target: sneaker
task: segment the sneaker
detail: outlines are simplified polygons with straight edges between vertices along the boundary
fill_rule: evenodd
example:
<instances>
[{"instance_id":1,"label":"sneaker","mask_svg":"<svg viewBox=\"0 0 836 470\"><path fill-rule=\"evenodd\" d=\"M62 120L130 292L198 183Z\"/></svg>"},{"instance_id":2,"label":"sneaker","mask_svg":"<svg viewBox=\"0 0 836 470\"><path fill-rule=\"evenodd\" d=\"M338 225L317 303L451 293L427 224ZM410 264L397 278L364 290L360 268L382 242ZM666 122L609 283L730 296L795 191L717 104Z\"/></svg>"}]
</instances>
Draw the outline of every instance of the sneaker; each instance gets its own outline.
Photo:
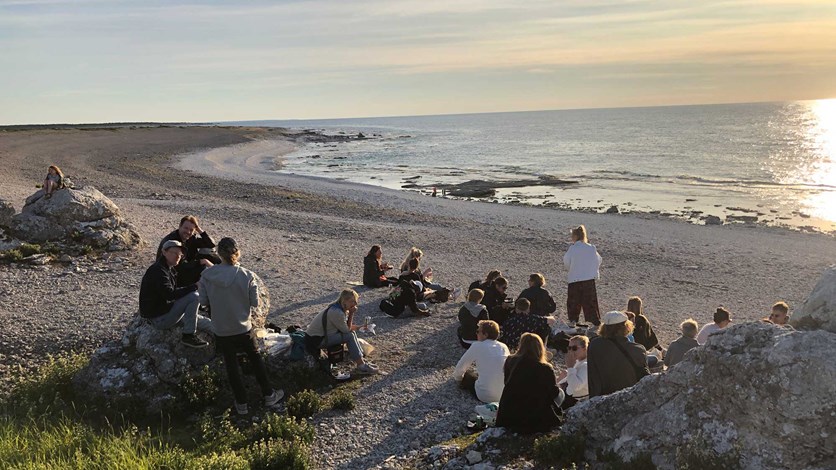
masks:
<instances>
[{"instance_id":1,"label":"sneaker","mask_svg":"<svg viewBox=\"0 0 836 470\"><path fill-rule=\"evenodd\" d=\"M454 288L452 292L452 301L455 302L457 301L462 292L462 289L460 288Z\"/></svg>"},{"instance_id":2,"label":"sneaker","mask_svg":"<svg viewBox=\"0 0 836 470\"><path fill-rule=\"evenodd\" d=\"M352 373L353 376L355 374L360 375L374 375L380 373L379 369L367 363L356 367Z\"/></svg>"},{"instance_id":3,"label":"sneaker","mask_svg":"<svg viewBox=\"0 0 836 470\"><path fill-rule=\"evenodd\" d=\"M182 344L188 347L197 348L202 348L208 346L209 343L201 339L194 334L184 334L181 340L181 344Z\"/></svg>"},{"instance_id":4,"label":"sneaker","mask_svg":"<svg viewBox=\"0 0 836 470\"><path fill-rule=\"evenodd\" d=\"M397 318L397 316L389 313L390 312L385 311L383 312L387 317L392 318Z\"/></svg>"},{"instance_id":5,"label":"sneaker","mask_svg":"<svg viewBox=\"0 0 836 470\"><path fill-rule=\"evenodd\" d=\"M431 314L430 310L426 309L418 309L416 313L417 316L427 317L431 316Z\"/></svg>"},{"instance_id":6,"label":"sneaker","mask_svg":"<svg viewBox=\"0 0 836 470\"><path fill-rule=\"evenodd\" d=\"M234 403L234 407L238 415L239 415L243 416L248 414L248 404L245 403L241 404L237 403Z\"/></svg>"},{"instance_id":7,"label":"sneaker","mask_svg":"<svg viewBox=\"0 0 836 470\"><path fill-rule=\"evenodd\" d=\"M265 396L264 399L265 406L270 407L275 405L284 398L284 391L280 389L281 390L274 390L269 396Z\"/></svg>"}]
</instances>

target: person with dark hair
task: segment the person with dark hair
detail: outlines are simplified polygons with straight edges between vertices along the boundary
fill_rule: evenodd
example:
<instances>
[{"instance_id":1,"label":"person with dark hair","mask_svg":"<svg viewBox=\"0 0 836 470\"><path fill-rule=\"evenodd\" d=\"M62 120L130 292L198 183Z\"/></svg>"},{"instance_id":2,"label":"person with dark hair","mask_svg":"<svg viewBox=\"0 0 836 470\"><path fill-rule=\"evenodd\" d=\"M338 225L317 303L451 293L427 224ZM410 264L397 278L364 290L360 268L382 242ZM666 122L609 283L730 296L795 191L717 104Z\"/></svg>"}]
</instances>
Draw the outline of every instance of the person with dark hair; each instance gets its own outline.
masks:
<instances>
[{"instance_id":1,"label":"person with dark hair","mask_svg":"<svg viewBox=\"0 0 836 470\"><path fill-rule=\"evenodd\" d=\"M567 309L569 324L574 325L579 319L582 310L585 321L596 326L600 324L600 314L595 281L599 278L599 269L603 258L598 253L596 247L588 243L587 231L584 225L580 225L571 230L571 238L572 244L564 256L564 264L568 269L568 280Z\"/></svg>"},{"instance_id":2,"label":"person with dark hair","mask_svg":"<svg viewBox=\"0 0 836 470\"><path fill-rule=\"evenodd\" d=\"M467 296L467 300L463 305L458 313L458 317L460 325L458 329L458 337L462 346L467 349L477 341L477 326L479 322L489 320L489 314L487 308L481 304L484 294L480 289L472 289Z\"/></svg>"},{"instance_id":3,"label":"person with dark hair","mask_svg":"<svg viewBox=\"0 0 836 470\"><path fill-rule=\"evenodd\" d=\"M627 311L629 317L631 312L634 318L630 318L634 325L633 337L636 342L644 346L646 350L657 349L664 352L664 348L660 345L657 337L648 318L644 315L642 298L636 296L628 298Z\"/></svg>"},{"instance_id":4,"label":"person with dark hair","mask_svg":"<svg viewBox=\"0 0 836 470\"><path fill-rule=\"evenodd\" d=\"M487 291L488 288L494 281L496 279L502 275L501 271L497 270L491 270L487 275L484 280L477 280L469 285L468 292L474 289L479 289L485 291Z\"/></svg>"},{"instance_id":5,"label":"person with dark hair","mask_svg":"<svg viewBox=\"0 0 836 470\"><path fill-rule=\"evenodd\" d=\"M722 307L718 307L713 316L714 322L703 326L703 327L699 332L696 339L700 345L705 344L711 334L715 333L729 326L732 321L730 312L726 309Z\"/></svg>"},{"instance_id":6,"label":"person with dark hair","mask_svg":"<svg viewBox=\"0 0 836 470\"><path fill-rule=\"evenodd\" d=\"M446 288L438 284L433 283L425 277L425 273L421 271L419 258L414 258L408 261L408 270L400 275L399 279L399 283L410 282L417 287L417 300L421 301L425 300L433 302L445 302L451 299L455 302L461 292L458 288L451 290Z\"/></svg>"},{"instance_id":7,"label":"person with dark hair","mask_svg":"<svg viewBox=\"0 0 836 470\"><path fill-rule=\"evenodd\" d=\"M546 284L545 277L539 273L530 274L529 283L529 287L521 292L518 298L525 298L531 302L530 313L533 315L546 316L556 312L556 305L549 291L544 288Z\"/></svg>"},{"instance_id":8,"label":"person with dark hair","mask_svg":"<svg viewBox=\"0 0 836 470\"><path fill-rule=\"evenodd\" d=\"M507 320L502 328L502 333L500 337L500 341L506 344L512 351L517 349L521 337L527 333L533 333L539 336L544 344L547 343L551 330L550 324L554 322L554 318L535 315L530 314L530 303L527 299L521 298L515 302L515 313Z\"/></svg>"},{"instance_id":9,"label":"person with dark hair","mask_svg":"<svg viewBox=\"0 0 836 470\"><path fill-rule=\"evenodd\" d=\"M524 434L549 431L560 423L561 410L560 405L565 395L563 390L557 385L554 370L548 358L546 349L540 337L531 333L526 333L521 336L519 350L506 359L503 369L504 375L504 388L499 403L496 421L496 426L506 428L513 432Z\"/></svg>"},{"instance_id":10,"label":"person with dark hair","mask_svg":"<svg viewBox=\"0 0 836 470\"><path fill-rule=\"evenodd\" d=\"M387 277L385 273L393 268L392 264L382 262L382 251L380 245L373 245L364 259L364 263L363 284L368 287L375 288L393 286L398 284L398 278L391 277Z\"/></svg>"},{"instance_id":11,"label":"person with dark hair","mask_svg":"<svg viewBox=\"0 0 836 470\"><path fill-rule=\"evenodd\" d=\"M230 385L234 395L236 412L240 415L246 415L248 411L247 397L239 368L237 357L239 352L245 353L260 388L266 407L275 406L283 397L285 392L274 390L269 382L265 366L257 346L255 334L252 327L251 309L259 306L259 294L254 273L242 267L238 263L241 253L235 240L231 238L222 238L218 245L218 254L223 262L203 271L199 285L199 296L201 305L212 306L212 316L216 347L222 355Z\"/></svg>"},{"instance_id":12,"label":"person with dark hair","mask_svg":"<svg viewBox=\"0 0 836 470\"><path fill-rule=\"evenodd\" d=\"M503 368L506 358L509 354L508 348L503 344L497 341L500 332L499 325L489 319L478 322L477 329L477 341L470 346L458 362L453 374L454 379L460 382L460 387L473 393L481 402L488 403L499 401L504 387ZM476 364L476 373L469 370L470 366Z\"/></svg>"},{"instance_id":13,"label":"person with dark hair","mask_svg":"<svg viewBox=\"0 0 836 470\"><path fill-rule=\"evenodd\" d=\"M587 355L589 390L589 397L607 395L634 385L643 377L649 375L645 348L639 344L628 342L627 337L633 330L633 325L624 312L613 311L606 314L598 331L599 336L590 342Z\"/></svg>"},{"instance_id":14,"label":"person with dark hair","mask_svg":"<svg viewBox=\"0 0 836 470\"><path fill-rule=\"evenodd\" d=\"M216 264L221 263L221 259L217 256L215 243L209 234L200 227L197 217L189 214L181 218L179 227L166 236L160 243L157 252L158 260L162 255L162 245L171 239L180 242L184 248L183 258L176 268L178 285L189 285L197 282L203 270Z\"/></svg>"},{"instance_id":15,"label":"person with dark hair","mask_svg":"<svg viewBox=\"0 0 836 470\"><path fill-rule=\"evenodd\" d=\"M484 297L482 302L487 308L489 312L491 320L496 321L502 328L512 309L511 304L506 302L507 294L508 282L505 278L500 276L490 283L485 291Z\"/></svg>"}]
</instances>

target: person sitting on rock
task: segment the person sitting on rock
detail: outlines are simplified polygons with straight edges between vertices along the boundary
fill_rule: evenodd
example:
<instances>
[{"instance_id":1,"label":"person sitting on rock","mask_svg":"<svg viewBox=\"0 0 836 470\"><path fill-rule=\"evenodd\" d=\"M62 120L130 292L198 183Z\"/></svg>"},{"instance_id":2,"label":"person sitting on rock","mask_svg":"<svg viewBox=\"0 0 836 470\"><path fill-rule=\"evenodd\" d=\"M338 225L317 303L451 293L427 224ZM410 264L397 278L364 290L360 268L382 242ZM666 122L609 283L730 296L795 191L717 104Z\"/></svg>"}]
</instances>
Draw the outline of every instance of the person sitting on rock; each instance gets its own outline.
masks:
<instances>
[{"instance_id":1,"label":"person sitting on rock","mask_svg":"<svg viewBox=\"0 0 836 470\"><path fill-rule=\"evenodd\" d=\"M494 281L494 280L501 276L501 271L497 270L491 270L487 275L484 280L477 280L471 283L468 289L468 292L474 289L480 289L486 292L488 288Z\"/></svg>"},{"instance_id":2,"label":"person sitting on rock","mask_svg":"<svg viewBox=\"0 0 836 470\"><path fill-rule=\"evenodd\" d=\"M589 341L588 337L581 335L577 335L570 338L566 358L567 369L558 375L558 384L564 390L566 397L560 407L565 410L569 408L578 402L586 400L589 395L587 353Z\"/></svg>"},{"instance_id":3,"label":"person sitting on rock","mask_svg":"<svg viewBox=\"0 0 836 470\"><path fill-rule=\"evenodd\" d=\"M51 198L53 193L57 190L63 189L65 186L65 177L59 167L55 165L48 166L48 172L43 183L44 194L47 199Z\"/></svg>"},{"instance_id":4,"label":"person sitting on rock","mask_svg":"<svg viewBox=\"0 0 836 470\"><path fill-rule=\"evenodd\" d=\"M380 245L373 245L364 259L364 265L363 284L368 287L375 288L393 286L398 284L398 279L393 277L387 277L385 273L394 267L390 264L381 262L382 256L382 251Z\"/></svg>"},{"instance_id":5,"label":"person sitting on rock","mask_svg":"<svg viewBox=\"0 0 836 470\"><path fill-rule=\"evenodd\" d=\"M505 278L500 276L496 278L493 282L488 285L482 302L488 309L491 320L496 321L502 328L506 320L509 316L513 308L510 303L506 303L508 282Z\"/></svg>"},{"instance_id":6,"label":"person sitting on rock","mask_svg":"<svg viewBox=\"0 0 836 470\"><path fill-rule=\"evenodd\" d=\"M696 339L700 345L705 344L711 334L715 333L729 326L732 321L730 312L726 309L722 307L718 307L715 312L713 318L714 322L703 326L703 327L699 332Z\"/></svg>"},{"instance_id":7,"label":"person sitting on rock","mask_svg":"<svg viewBox=\"0 0 836 470\"><path fill-rule=\"evenodd\" d=\"M540 337L531 333L525 333L520 340L520 346L517 352L506 359L503 367L504 379L504 386L499 404L495 426L506 428L513 432L525 434L537 432L548 432L560 423L561 410L560 405L565 395L563 390L557 385L553 367L549 360L546 349Z\"/></svg>"},{"instance_id":8,"label":"person sitting on rock","mask_svg":"<svg viewBox=\"0 0 836 470\"><path fill-rule=\"evenodd\" d=\"M356 331L364 327L361 325L355 325L352 321L358 308L359 294L351 289L344 289L340 294L337 300L320 313L316 315L306 329L306 339L320 342L315 347L319 349L339 345L347 345L350 359L355 363L356 367L351 375L370 375L380 373L378 366L364 360L362 347L357 337Z\"/></svg>"},{"instance_id":9,"label":"person sitting on rock","mask_svg":"<svg viewBox=\"0 0 836 470\"><path fill-rule=\"evenodd\" d=\"M539 273L530 274L529 283L529 287L521 292L518 298L524 298L529 300L531 304L530 311L532 315L546 316L556 311L556 305L549 291L544 288L546 281L545 277Z\"/></svg>"},{"instance_id":10,"label":"person sitting on rock","mask_svg":"<svg viewBox=\"0 0 836 470\"><path fill-rule=\"evenodd\" d=\"M589 388L590 397L607 395L634 385L643 377L649 374L646 361L646 349L639 344L628 342L627 337L633 330L633 326L625 312L613 311L606 314L603 322L599 327L598 336L590 342L587 356Z\"/></svg>"},{"instance_id":11,"label":"person sitting on rock","mask_svg":"<svg viewBox=\"0 0 836 470\"><path fill-rule=\"evenodd\" d=\"M512 352L517 349L521 337L526 333L533 333L539 336L544 343L547 343L551 330L550 324L555 322L554 317L544 317L530 314L530 302L524 298L518 298L515 303L515 314L510 317L502 328L502 334L499 340L507 345Z\"/></svg>"},{"instance_id":12,"label":"person sitting on rock","mask_svg":"<svg viewBox=\"0 0 836 470\"><path fill-rule=\"evenodd\" d=\"M242 267L238 263L241 253L235 240L231 238L222 238L218 245L218 254L223 262L204 271L199 282L199 296L201 305L212 306L212 323L215 336L216 349L222 353L230 385L234 393L236 413L245 416L248 412L247 396L241 376L237 359L237 353L244 352L263 394L265 406L270 407L275 405L284 397L284 392L274 390L268 381L266 369L258 348L251 320L251 309L259 306L259 291L252 272Z\"/></svg>"},{"instance_id":13,"label":"person sitting on rock","mask_svg":"<svg viewBox=\"0 0 836 470\"><path fill-rule=\"evenodd\" d=\"M463 348L468 348L479 339L477 337L478 325L481 321L489 320L489 314L487 308L480 303L485 293L479 289L472 289L467 296L467 300L463 305L458 313L458 317L460 325L458 329L458 337Z\"/></svg>"},{"instance_id":14,"label":"person sitting on rock","mask_svg":"<svg viewBox=\"0 0 836 470\"><path fill-rule=\"evenodd\" d=\"M182 344L189 347L199 348L207 346L207 342L199 338L196 334L198 328L205 331L212 331L212 320L197 314L200 306L199 300L198 287L196 283L181 287L177 286L175 270L183 255L183 244L176 240L168 240L162 246L162 255L152 266L148 268L142 279L139 297L140 313L142 317L148 319L152 326L161 330L166 330L182 323Z\"/></svg>"},{"instance_id":15,"label":"person sitting on rock","mask_svg":"<svg viewBox=\"0 0 836 470\"><path fill-rule=\"evenodd\" d=\"M460 382L460 387L473 393L476 398L485 403L497 402L501 398L504 386L503 373L503 367L509 351L505 345L497 341L500 333L499 325L495 322L488 320L478 322L477 329L477 341L470 346L458 362L453 373L453 378ZM469 370L470 366L475 364L476 372Z\"/></svg>"},{"instance_id":16,"label":"person sitting on rock","mask_svg":"<svg viewBox=\"0 0 836 470\"><path fill-rule=\"evenodd\" d=\"M215 253L215 242L199 225L198 218L190 214L181 218L179 227L166 236L160 243L157 253L157 258L161 257L163 244L170 240L178 241L184 245L184 256L177 268L177 277L179 285L189 285L198 281L203 270L208 267L221 262Z\"/></svg>"},{"instance_id":17,"label":"person sitting on rock","mask_svg":"<svg viewBox=\"0 0 836 470\"><path fill-rule=\"evenodd\" d=\"M665 365L669 368L681 362L686 352L700 345L696 339L698 332L698 323L692 319L688 319L680 323L681 335L678 339L671 343L664 358Z\"/></svg>"},{"instance_id":18,"label":"person sitting on rock","mask_svg":"<svg viewBox=\"0 0 836 470\"><path fill-rule=\"evenodd\" d=\"M781 326L787 326L790 316L789 315L789 307L787 303L783 301L778 301L772 306L770 314L768 318L772 323Z\"/></svg>"}]
</instances>

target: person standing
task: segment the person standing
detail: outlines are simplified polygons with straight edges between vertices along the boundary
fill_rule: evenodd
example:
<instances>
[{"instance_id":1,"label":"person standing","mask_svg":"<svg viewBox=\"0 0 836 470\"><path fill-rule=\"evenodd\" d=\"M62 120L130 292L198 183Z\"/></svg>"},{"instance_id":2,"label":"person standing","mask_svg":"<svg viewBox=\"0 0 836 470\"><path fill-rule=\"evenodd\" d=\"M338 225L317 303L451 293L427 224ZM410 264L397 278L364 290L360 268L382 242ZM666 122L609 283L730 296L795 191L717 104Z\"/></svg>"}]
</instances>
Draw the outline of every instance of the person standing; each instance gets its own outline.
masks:
<instances>
[{"instance_id":1,"label":"person standing","mask_svg":"<svg viewBox=\"0 0 836 470\"><path fill-rule=\"evenodd\" d=\"M570 231L572 244L564 256L564 264L568 269L568 284L567 307L569 323L573 325L578 322L582 310L585 321L594 325L600 325L600 313L595 282L599 277L599 270L602 258L594 245L589 244L587 231L584 225L580 225Z\"/></svg>"},{"instance_id":2,"label":"person standing","mask_svg":"<svg viewBox=\"0 0 836 470\"><path fill-rule=\"evenodd\" d=\"M199 282L199 298L202 305L211 306L216 347L222 354L229 381L235 398L235 410L240 415L246 415L248 411L247 397L237 361L238 352L245 353L263 395L265 406L275 406L283 397L285 392L274 390L270 385L264 363L259 353L251 320L251 309L259 306L259 291L252 272L242 267L238 263L241 253L235 240L231 238L222 238L218 245L218 254L222 262L204 271Z\"/></svg>"}]
</instances>

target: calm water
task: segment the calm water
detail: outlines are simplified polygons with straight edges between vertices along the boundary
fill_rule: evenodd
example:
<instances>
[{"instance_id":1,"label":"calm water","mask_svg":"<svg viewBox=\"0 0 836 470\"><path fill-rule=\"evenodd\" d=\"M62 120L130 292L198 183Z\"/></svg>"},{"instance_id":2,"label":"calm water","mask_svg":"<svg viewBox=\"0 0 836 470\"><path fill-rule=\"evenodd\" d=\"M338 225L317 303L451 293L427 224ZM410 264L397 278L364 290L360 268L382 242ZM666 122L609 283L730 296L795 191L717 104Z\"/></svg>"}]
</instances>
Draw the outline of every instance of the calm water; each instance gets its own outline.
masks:
<instances>
[{"instance_id":1,"label":"calm water","mask_svg":"<svg viewBox=\"0 0 836 470\"><path fill-rule=\"evenodd\" d=\"M542 186L501 190L495 199L540 204L547 202L598 210L617 204L622 211L659 211L698 222L700 214L756 216L761 223L812 226L828 231L836 229L836 99L804 102L555 111L438 116L305 121L262 121L257 124L337 132L377 134L375 139L337 144L310 145L289 156L283 172L324 176L400 188L405 182L403 178L421 175L422 186L479 179L492 180L521 179L547 175L580 181L578 185L563 188Z\"/></svg>"}]
</instances>

